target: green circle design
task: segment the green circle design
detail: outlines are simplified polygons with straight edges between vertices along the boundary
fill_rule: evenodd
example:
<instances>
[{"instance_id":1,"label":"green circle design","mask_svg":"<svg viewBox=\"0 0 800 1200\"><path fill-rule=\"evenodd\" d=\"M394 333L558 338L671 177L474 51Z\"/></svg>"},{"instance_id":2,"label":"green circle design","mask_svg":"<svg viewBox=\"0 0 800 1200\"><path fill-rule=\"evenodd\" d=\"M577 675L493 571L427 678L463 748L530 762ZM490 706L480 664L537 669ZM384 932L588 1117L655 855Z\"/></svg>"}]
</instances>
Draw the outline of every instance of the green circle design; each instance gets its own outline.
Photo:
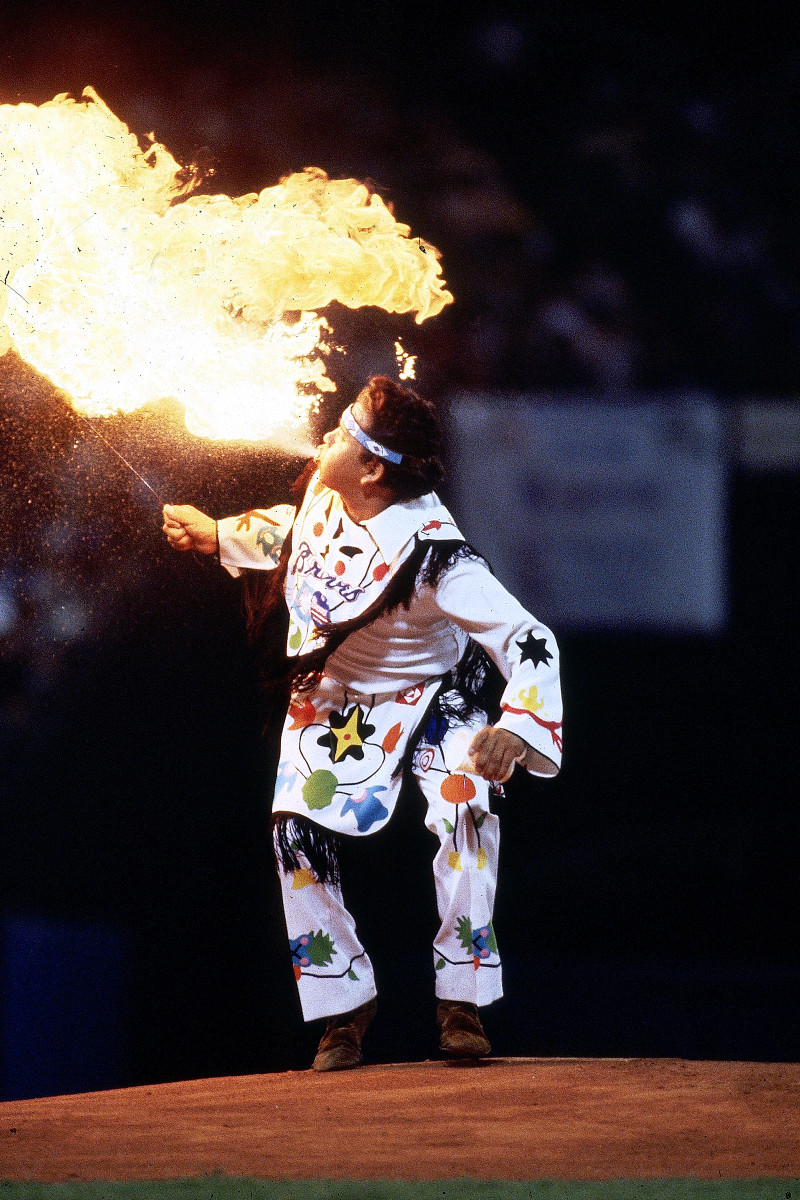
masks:
<instances>
[{"instance_id":1,"label":"green circle design","mask_svg":"<svg viewBox=\"0 0 800 1200\"><path fill-rule=\"evenodd\" d=\"M314 770L305 782L302 789L303 798L309 809L321 809L330 805L338 783L337 777L330 771L325 769Z\"/></svg>"}]
</instances>

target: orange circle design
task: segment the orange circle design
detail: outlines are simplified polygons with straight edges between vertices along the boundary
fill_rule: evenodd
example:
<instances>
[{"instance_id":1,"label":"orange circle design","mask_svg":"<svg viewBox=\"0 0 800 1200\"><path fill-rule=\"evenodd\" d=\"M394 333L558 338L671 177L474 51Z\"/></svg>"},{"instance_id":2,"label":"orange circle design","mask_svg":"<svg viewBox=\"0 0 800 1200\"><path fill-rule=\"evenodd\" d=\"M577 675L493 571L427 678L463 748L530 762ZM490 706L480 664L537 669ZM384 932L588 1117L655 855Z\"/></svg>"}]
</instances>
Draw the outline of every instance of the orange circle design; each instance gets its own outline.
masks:
<instances>
[{"instance_id":1,"label":"orange circle design","mask_svg":"<svg viewBox=\"0 0 800 1200\"><path fill-rule=\"evenodd\" d=\"M449 803L456 804L467 802L475 797L476 789L472 780L466 774L454 774L446 777L440 786L440 792L443 798Z\"/></svg>"}]
</instances>

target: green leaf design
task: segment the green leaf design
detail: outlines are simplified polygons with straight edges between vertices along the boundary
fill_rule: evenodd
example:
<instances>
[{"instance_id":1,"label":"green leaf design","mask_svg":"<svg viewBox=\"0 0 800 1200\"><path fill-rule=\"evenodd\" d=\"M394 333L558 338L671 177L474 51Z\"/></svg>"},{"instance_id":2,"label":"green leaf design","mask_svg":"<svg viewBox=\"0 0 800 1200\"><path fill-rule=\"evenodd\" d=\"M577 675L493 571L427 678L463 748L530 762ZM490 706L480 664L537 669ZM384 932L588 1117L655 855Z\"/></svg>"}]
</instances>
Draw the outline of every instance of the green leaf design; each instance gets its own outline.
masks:
<instances>
[{"instance_id":1,"label":"green leaf design","mask_svg":"<svg viewBox=\"0 0 800 1200\"><path fill-rule=\"evenodd\" d=\"M497 943L492 921L488 922L489 936L487 939L487 945L491 952L495 954L498 952Z\"/></svg>"},{"instance_id":2,"label":"green leaf design","mask_svg":"<svg viewBox=\"0 0 800 1200\"><path fill-rule=\"evenodd\" d=\"M309 809L321 809L330 805L338 784L336 776L330 771L323 769L319 769L312 772L303 785L302 790L303 798Z\"/></svg>"},{"instance_id":3,"label":"green leaf design","mask_svg":"<svg viewBox=\"0 0 800 1200\"><path fill-rule=\"evenodd\" d=\"M435 969L438 971L444 968L446 964L444 959L440 957L435 965Z\"/></svg>"},{"instance_id":4,"label":"green leaf design","mask_svg":"<svg viewBox=\"0 0 800 1200\"><path fill-rule=\"evenodd\" d=\"M360 979L352 968L347 973L347 978L353 981L357 981Z\"/></svg>"},{"instance_id":5,"label":"green leaf design","mask_svg":"<svg viewBox=\"0 0 800 1200\"><path fill-rule=\"evenodd\" d=\"M474 817L475 828L479 830L482 826L488 814L484 812L479 814L475 819Z\"/></svg>"},{"instance_id":6,"label":"green leaf design","mask_svg":"<svg viewBox=\"0 0 800 1200\"><path fill-rule=\"evenodd\" d=\"M304 950L313 965L320 966L327 966L331 964L333 956L336 952L334 940L326 933L321 930L312 934L311 940Z\"/></svg>"},{"instance_id":7,"label":"green leaf design","mask_svg":"<svg viewBox=\"0 0 800 1200\"><path fill-rule=\"evenodd\" d=\"M472 951L472 927L470 919L468 915L463 915L458 920L455 929L463 948L471 953Z\"/></svg>"},{"instance_id":8,"label":"green leaf design","mask_svg":"<svg viewBox=\"0 0 800 1200\"><path fill-rule=\"evenodd\" d=\"M443 818L443 822L445 829L448 834L452 834L454 830L453 825L445 818Z\"/></svg>"}]
</instances>

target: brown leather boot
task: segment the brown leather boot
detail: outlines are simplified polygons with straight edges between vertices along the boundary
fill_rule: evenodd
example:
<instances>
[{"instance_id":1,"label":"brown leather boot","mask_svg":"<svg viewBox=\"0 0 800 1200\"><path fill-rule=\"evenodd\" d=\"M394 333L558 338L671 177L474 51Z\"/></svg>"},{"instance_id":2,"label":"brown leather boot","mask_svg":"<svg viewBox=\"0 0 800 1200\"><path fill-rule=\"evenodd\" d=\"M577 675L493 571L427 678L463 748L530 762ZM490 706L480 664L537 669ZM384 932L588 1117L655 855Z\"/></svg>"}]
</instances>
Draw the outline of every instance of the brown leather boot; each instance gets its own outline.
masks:
<instances>
[{"instance_id":1,"label":"brown leather boot","mask_svg":"<svg viewBox=\"0 0 800 1200\"><path fill-rule=\"evenodd\" d=\"M452 1057L465 1058L480 1058L491 1054L491 1046L486 1036L481 1023L476 1005L466 1002L446 1000L440 1000L437 1009L437 1022L440 1032L440 1048Z\"/></svg>"},{"instance_id":2,"label":"brown leather boot","mask_svg":"<svg viewBox=\"0 0 800 1200\"><path fill-rule=\"evenodd\" d=\"M327 1025L319 1044L318 1051L312 1065L312 1069L319 1072L349 1069L361 1066L364 1061L361 1051L361 1045L364 1034L375 1015L377 1006L374 998L350 1012L329 1017Z\"/></svg>"}]
</instances>

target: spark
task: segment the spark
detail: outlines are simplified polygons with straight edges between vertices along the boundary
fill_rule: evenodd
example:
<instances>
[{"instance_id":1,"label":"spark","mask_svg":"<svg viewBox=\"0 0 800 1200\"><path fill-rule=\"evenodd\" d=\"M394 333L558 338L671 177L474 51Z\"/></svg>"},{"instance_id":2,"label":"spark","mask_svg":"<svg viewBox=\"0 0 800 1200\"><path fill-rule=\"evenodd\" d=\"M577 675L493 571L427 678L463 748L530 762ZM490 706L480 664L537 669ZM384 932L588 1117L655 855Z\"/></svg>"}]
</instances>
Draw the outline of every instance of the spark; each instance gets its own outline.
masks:
<instances>
[{"instance_id":1,"label":"spark","mask_svg":"<svg viewBox=\"0 0 800 1200\"><path fill-rule=\"evenodd\" d=\"M416 366L417 356L411 354L405 351L400 341L396 340L394 344L395 354L398 365L399 373L398 377L400 381L416 379Z\"/></svg>"}]
</instances>

